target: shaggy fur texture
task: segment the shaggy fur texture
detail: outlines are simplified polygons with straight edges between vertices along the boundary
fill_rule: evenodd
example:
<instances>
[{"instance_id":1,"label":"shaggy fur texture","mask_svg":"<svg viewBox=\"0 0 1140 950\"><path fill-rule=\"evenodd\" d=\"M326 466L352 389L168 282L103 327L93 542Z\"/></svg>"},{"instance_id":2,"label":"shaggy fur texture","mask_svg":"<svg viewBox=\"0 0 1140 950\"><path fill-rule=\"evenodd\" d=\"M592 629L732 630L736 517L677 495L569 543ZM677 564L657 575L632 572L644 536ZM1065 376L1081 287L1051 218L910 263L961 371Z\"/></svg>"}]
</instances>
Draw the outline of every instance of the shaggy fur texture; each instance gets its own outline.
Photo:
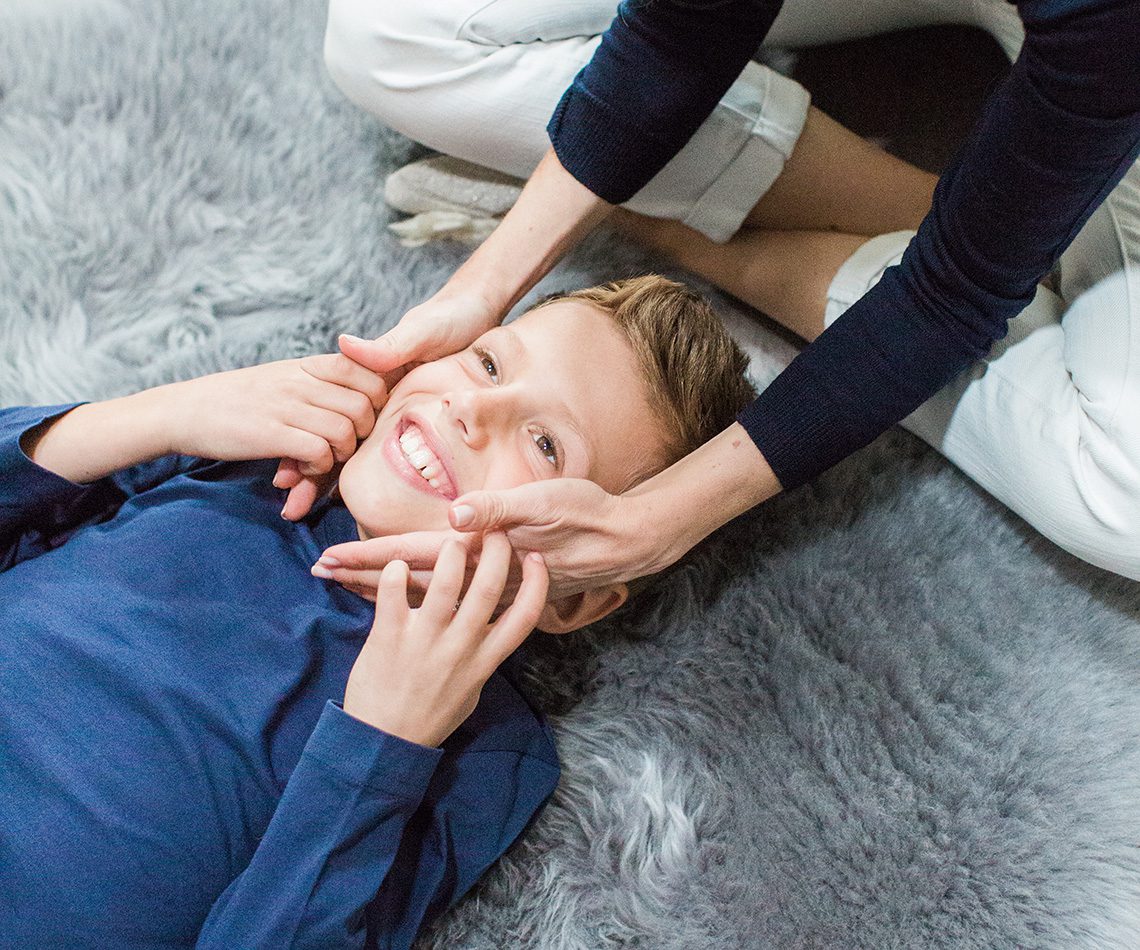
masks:
<instances>
[{"instance_id":1,"label":"shaggy fur texture","mask_svg":"<svg viewBox=\"0 0 1140 950\"><path fill-rule=\"evenodd\" d=\"M422 942L432 948L970 947L1137 948L1140 935L1140 587L1079 563L1040 538L911 437L896 431L810 486L753 511L713 537L630 609L578 637L533 640L528 674L537 702L551 712L566 770L560 790L520 843ZM406 250L385 232L383 176L420 152L342 100L322 72L322 3L206 0L8 0L0 10L0 404L106 397L191 374L332 348L337 331L377 334L441 283L467 251L453 244ZM610 237L598 236L543 286L567 287L635 272L653 263ZM755 329L770 356L756 372L767 380L790 353L786 341ZM745 311L720 298L729 320L748 326Z\"/></svg>"}]
</instances>

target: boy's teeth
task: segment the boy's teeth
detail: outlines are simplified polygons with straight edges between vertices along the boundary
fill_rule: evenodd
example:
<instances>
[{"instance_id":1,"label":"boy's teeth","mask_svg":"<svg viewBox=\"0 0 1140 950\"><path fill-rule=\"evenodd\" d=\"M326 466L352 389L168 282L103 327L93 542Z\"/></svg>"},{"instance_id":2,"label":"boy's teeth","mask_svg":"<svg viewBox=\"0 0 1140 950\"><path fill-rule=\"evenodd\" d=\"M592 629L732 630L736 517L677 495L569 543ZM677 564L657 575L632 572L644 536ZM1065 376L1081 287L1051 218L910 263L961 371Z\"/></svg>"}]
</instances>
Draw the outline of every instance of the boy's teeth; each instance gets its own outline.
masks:
<instances>
[{"instance_id":1,"label":"boy's teeth","mask_svg":"<svg viewBox=\"0 0 1140 950\"><path fill-rule=\"evenodd\" d=\"M431 487L440 490L441 484L438 476L442 473L443 469L433 452L426 446L418 429L410 425L399 438L400 443L405 455Z\"/></svg>"}]
</instances>

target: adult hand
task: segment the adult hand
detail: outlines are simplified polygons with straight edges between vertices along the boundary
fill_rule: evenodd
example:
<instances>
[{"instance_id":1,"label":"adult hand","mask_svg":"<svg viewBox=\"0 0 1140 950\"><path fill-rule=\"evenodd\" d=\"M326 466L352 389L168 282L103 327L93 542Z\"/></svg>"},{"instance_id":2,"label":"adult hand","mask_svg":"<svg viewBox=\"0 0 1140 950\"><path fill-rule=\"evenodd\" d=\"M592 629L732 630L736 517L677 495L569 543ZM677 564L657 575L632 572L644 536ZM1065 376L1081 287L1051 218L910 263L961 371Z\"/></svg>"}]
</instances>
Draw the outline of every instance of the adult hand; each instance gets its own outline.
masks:
<instances>
[{"instance_id":1,"label":"adult hand","mask_svg":"<svg viewBox=\"0 0 1140 950\"><path fill-rule=\"evenodd\" d=\"M466 593L460 598L466 573L465 546L453 540L443 547L422 607L412 609L408 602L408 565L394 560L384 569L379 582L374 625L349 675L343 708L351 715L385 732L425 746L437 746L470 715L488 678L531 632L547 600L547 576L540 555L529 554L524 562L522 583L512 605L491 625L507 579L512 556L510 545L501 533L484 538L482 556Z\"/></svg>"},{"instance_id":2,"label":"adult hand","mask_svg":"<svg viewBox=\"0 0 1140 950\"><path fill-rule=\"evenodd\" d=\"M401 373L415 365L448 356L465 348L481 335L499 323L504 314L485 299L473 293L449 290L445 287L423 303L409 310L393 328L374 341L343 334L338 341L342 352L361 365L379 374Z\"/></svg>"},{"instance_id":3,"label":"adult hand","mask_svg":"<svg viewBox=\"0 0 1140 950\"><path fill-rule=\"evenodd\" d=\"M343 355L382 377L389 392L407 370L417 364L449 355L463 349L501 320L502 316L491 304L474 293L454 291L444 288L427 301L408 311L392 329L375 340L367 340L345 334L339 337L338 344ZM337 470L318 476L303 474L294 459L282 459L273 481L276 487L289 490L282 515L292 521L303 517L335 481ZM376 590L374 580L369 586L370 591Z\"/></svg>"},{"instance_id":4,"label":"adult hand","mask_svg":"<svg viewBox=\"0 0 1140 950\"><path fill-rule=\"evenodd\" d=\"M577 479L554 479L530 483L503 491L471 491L451 504L451 527L472 540L482 531L505 530L515 550L541 552L549 572L552 597L559 598L607 583L622 582L655 573L674 563L703 538L733 518L781 490L778 480L738 421L681 460L619 496L612 495L593 482ZM345 544L328 549L313 570L319 576L338 580L361 579L393 558L405 559L426 577L444 534L406 535Z\"/></svg>"},{"instance_id":5,"label":"adult hand","mask_svg":"<svg viewBox=\"0 0 1140 950\"><path fill-rule=\"evenodd\" d=\"M627 580L659 570L683 554L661 562L661 556L672 548L662 536L648 529L644 513L637 498L610 495L593 482L577 479L553 479L498 492L473 492L459 498L452 509L453 531L417 532L338 544L327 549L312 570L316 576L336 581L355 593L369 598L385 565L397 561L409 565L409 589L421 595L428 587L436 560L445 544L459 540L467 546L469 562L478 559L478 542L486 524L490 530L505 530L515 551L540 550L548 566L552 597L562 597L602 583ZM504 597L513 595L519 575L515 572L504 585ZM466 507L472 510L471 521L461 522L454 517Z\"/></svg>"},{"instance_id":6,"label":"adult hand","mask_svg":"<svg viewBox=\"0 0 1140 950\"><path fill-rule=\"evenodd\" d=\"M552 597L559 598L603 584L622 582L651 574L673 563L688 549L671 530L680 526L654 518L644 495L612 495L589 480L564 478L529 483L509 490L472 492L458 498L449 511L452 527L462 532L505 531L514 549L541 552L548 567Z\"/></svg>"}]
</instances>

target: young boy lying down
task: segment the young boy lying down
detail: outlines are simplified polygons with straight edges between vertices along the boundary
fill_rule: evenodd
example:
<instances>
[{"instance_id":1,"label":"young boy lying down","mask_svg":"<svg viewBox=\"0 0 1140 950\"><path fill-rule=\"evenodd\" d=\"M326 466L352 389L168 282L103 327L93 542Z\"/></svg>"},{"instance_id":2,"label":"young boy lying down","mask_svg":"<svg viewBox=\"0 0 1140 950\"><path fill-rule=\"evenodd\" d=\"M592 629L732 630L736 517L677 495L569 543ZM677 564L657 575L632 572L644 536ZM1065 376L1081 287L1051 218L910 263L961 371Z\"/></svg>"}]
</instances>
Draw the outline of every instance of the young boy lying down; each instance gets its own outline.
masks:
<instances>
[{"instance_id":1,"label":"young boy lying down","mask_svg":"<svg viewBox=\"0 0 1140 950\"><path fill-rule=\"evenodd\" d=\"M406 566L388 565L373 604L309 573L314 560L331 543L395 532L446 528L448 502L460 492L565 475L591 479L614 493L639 482L726 426L751 396L741 355L705 304L679 285L652 276L568 295L488 333L467 351L413 369L385 397L380 379L342 356L313 357L223 373L80 407L18 408L0 412L0 929L12 947L237 948L409 946L424 922L456 900L517 837L556 786L559 772L551 734L499 667L534 626L561 633L591 622L621 604L628 591L618 584L546 604L546 571L537 556L527 557L514 603L493 619L513 555L503 535L488 535L466 592L464 548L445 546L421 607L408 606ZM336 493L296 524L279 516L285 494L269 482L280 455L318 467L345 460Z\"/></svg>"}]
</instances>

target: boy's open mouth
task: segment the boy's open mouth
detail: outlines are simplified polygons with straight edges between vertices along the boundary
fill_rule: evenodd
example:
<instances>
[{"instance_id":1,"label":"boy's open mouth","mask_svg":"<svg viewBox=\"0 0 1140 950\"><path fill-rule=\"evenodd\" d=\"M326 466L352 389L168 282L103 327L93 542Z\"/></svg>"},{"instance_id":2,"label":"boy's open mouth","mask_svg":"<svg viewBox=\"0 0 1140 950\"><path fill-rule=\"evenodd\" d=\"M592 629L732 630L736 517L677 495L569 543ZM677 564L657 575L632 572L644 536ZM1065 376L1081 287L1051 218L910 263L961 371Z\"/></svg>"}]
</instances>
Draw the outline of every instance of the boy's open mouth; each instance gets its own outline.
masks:
<instances>
[{"instance_id":1,"label":"boy's open mouth","mask_svg":"<svg viewBox=\"0 0 1140 950\"><path fill-rule=\"evenodd\" d=\"M398 424L395 444L403 461L419 476L422 486L452 501L458 496L457 485L446 461L446 450L442 445L437 434L427 422L413 417L406 417Z\"/></svg>"}]
</instances>

